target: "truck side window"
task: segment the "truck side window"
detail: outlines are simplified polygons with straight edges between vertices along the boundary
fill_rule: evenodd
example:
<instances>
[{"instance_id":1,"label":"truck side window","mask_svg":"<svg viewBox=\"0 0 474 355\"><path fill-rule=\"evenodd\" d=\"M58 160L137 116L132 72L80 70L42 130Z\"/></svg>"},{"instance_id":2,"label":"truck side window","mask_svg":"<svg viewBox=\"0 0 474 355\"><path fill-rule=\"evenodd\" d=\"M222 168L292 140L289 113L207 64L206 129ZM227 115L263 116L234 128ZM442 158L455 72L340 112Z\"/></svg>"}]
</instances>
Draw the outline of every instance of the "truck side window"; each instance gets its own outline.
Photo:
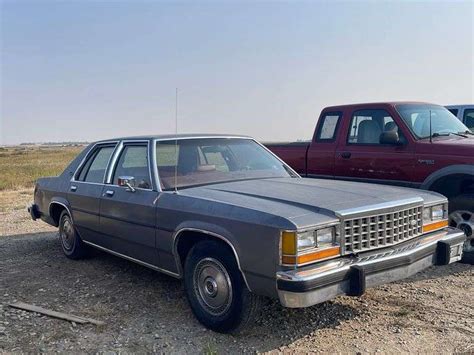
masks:
<instances>
[{"instance_id":1,"label":"truck side window","mask_svg":"<svg viewBox=\"0 0 474 355\"><path fill-rule=\"evenodd\" d=\"M375 109L371 110L360 110L354 112L351 121L350 128L347 140L348 144L380 144L380 136L383 132L395 130L401 135L401 133L396 123L387 111L380 109Z\"/></svg>"},{"instance_id":2,"label":"truck side window","mask_svg":"<svg viewBox=\"0 0 474 355\"><path fill-rule=\"evenodd\" d=\"M89 182L94 183L103 183L104 178L108 163L113 152L115 147L113 146L105 146L107 147L98 148L88 159L81 169L78 176L75 178L79 181Z\"/></svg>"},{"instance_id":3,"label":"truck side window","mask_svg":"<svg viewBox=\"0 0 474 355\"><path fill-rule=\"evenodd\" d=\"M325 114L322 118L321 117L322 121L319 127L317 135L316 140L322 142L330 142L335 140L336 132L342 113L338 112L331 112Z\"/></svg>"},{"instance_id":4,"label":"truck side window","mask_svg":"<svg viewBox=\"0 0 474 355\"><path fill-rule=\"evenodd\" d=\"M464 124L472 131L474 131L474 109L465 109L464 114Z\"/></svg>"}]
</instances>

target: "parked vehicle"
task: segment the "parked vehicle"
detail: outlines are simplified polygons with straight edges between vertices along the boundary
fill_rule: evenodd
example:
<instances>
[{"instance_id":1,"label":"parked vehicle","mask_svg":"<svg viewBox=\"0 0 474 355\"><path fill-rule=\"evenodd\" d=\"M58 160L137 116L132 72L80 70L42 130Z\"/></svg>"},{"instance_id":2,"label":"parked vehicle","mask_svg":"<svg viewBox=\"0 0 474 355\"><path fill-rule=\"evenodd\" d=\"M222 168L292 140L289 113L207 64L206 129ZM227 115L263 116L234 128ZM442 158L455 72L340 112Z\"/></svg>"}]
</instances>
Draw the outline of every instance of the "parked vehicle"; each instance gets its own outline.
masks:
<instances>
[{"instance_id":1,"label":"parked vehicle","mask_svg":"<svg viewBox=\"0 0 474 355\"><path fill-rule=\"evenodd\" d=\"M472 104L470 105L453 105L445 106L448 110L460 120L472 131L474 131L474 105Z\"/></svg>"},{"instance_id":2,"label":"parked vehicle","mask_svg":"<svg viewBox=\"0 0 474 355\"><path fill-rule=\"evenodd\" d=\"M465 246L465 261L474 261L474 134L442 106L424 103L406 102L385 102L327 107L322 111L311 142L279 143L265 144L270 149L302 176L380 183L419 188L438 192L448 197L450 202L450 225L462 229L470 239Z\"/></svg>"},{"instance_id":3,"label":"parked vehicle","mask_svg":"<svg viewBox=\"0 0 474 355\"><path fill-rule=\"evenodd\" d=\"M261 295L278 298L285 307L307 307L333 298L340 294L361 295L367 287L405 278L432 265L448 264L461 259L465 237L462 232L447 225L447 199L437 193L396 187L338 181L303 179L292 169L263 146L248 137L227 136L183 135L112 139L91 144L72 162L60 176L39 179L34 190L34 204L29 208L31 215L59 228L59 237L64 254L73 260L87 256L91 246L183 280L186 294L193 312L200 322L211 329L221 332L239 331L256 313Z\"/></svg>"}]
</instances>

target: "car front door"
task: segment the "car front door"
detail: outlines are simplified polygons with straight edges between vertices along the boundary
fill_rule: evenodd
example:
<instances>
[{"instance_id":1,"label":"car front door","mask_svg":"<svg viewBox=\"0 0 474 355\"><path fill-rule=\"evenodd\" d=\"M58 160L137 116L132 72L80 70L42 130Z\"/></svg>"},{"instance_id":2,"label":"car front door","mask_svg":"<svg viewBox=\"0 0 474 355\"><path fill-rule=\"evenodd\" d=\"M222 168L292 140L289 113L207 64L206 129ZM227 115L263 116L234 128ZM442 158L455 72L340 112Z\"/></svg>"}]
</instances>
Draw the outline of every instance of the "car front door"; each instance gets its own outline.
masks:
<instances>
[{"instance_id":1,"label":"car front door","mask_svg":"<svg viewBox=\"0 0 474 355\"><path fill-rule=\"evenodd\" d=\"M117 144L115 143L96 144L89 152L69 183L67 196L70 206L73 222L82 239L86 241L92 242L96 241L100 233L99 218L99 212L100 200L104 184L107 167Z\"/></svg>"},{"instance_id":2,"label":"car front door","mask_svg":"<svg viewBox=\"0 0 474 355\"><path fill-rule=\"evenodd\" d=\"M151 168L150 149L148 141L124 141L114 156L112 167L109 173L108 182L103 188L100 209L100 227L103 234L99 245L107 249L143 262L153 265L158 265L158 254L155 248L155 225L156 221L155 204L159 193L153 183L151 176Z\"/></svg>"},{"instance_id":3,"label":"car front door","mask_svg":"<svg viewBox=\"0 0 474 355\"><path fill-rule=\"evenodd\" d=\"M414 168L414 152L404 133L391 114L387 110L379 108L359 109L352 112L349 123L345 128L346 136L339 144L336 151L335 168L335 178L353 178L357 180L402 185L410 185L412 181L411 174ZM399 144L381 144L380 139L383 132L395 130L400 138Z\"/></svg>"}]
</instances>

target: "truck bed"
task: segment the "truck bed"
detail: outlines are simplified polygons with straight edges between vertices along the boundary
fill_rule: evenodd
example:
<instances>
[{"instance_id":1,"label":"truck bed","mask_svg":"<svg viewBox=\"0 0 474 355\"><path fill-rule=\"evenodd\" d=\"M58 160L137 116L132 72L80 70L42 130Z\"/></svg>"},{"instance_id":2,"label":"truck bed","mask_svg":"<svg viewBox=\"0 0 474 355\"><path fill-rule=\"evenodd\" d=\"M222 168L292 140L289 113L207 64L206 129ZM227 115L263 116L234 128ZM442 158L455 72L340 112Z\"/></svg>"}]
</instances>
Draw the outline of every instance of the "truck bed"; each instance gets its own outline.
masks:
<instances>
[{"instance_id":1,"label":"truck bed","mask_svg":"<svg viewBox=\"0 0 474 355\"><path fill-rule=\"evenodd\" d=\"M310 141L299 141L295 142L273 142L265 143L264 145L288 164L297 172L302 176L306 176L307 170L306 161L307 163L307 153L310 145Z\"/></svg>"}]
</instances>

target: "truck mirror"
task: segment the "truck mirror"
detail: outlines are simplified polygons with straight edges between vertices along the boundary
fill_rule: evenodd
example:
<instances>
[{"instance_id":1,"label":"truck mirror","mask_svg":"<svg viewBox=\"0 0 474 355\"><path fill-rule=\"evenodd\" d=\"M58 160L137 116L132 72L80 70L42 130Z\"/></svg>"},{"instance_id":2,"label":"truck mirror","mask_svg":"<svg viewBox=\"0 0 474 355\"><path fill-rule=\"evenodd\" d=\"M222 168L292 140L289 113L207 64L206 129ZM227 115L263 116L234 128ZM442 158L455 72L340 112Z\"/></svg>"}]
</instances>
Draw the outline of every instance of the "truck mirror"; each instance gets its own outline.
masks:
<instances>
[{"instance_id":1,"label":"truck mirror","mask_svg":"<svg viewBox=\"0 0 474 355\"><path fill-rule=\"evenodd\" d=\"M390 131L385 131L380 135L380 139L379 140L380 144L396 145L400 145L401 143L399 137L398 132L394 130L388 130Z\"/></svg>"}]
</instances>

